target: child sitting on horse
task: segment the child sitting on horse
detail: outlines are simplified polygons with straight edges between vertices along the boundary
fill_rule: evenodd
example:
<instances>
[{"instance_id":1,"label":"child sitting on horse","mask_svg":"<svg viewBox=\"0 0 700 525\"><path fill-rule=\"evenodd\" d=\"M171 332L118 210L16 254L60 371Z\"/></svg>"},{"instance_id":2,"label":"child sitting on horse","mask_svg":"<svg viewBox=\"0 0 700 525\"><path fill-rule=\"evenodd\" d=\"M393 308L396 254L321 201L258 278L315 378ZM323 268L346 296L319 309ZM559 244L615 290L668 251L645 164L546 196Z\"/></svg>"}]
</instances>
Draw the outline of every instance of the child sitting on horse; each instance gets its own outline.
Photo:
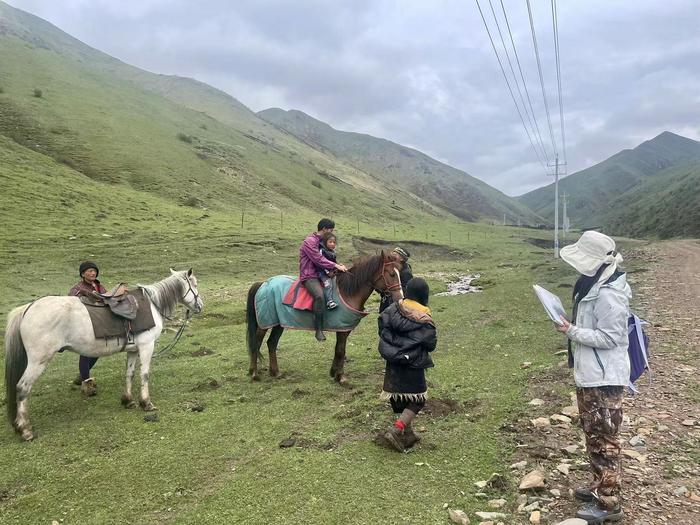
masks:
<instances>
[{"instance_id":1,"label":"child sitting on horse","mask_svg":"<svg viewBox=\"0 0 700 525\"><path fill-rule=\"evenodd\" d=\"M337 305L333 298L334 286L335 270L329 270L324 268L319 271L319 278L323 286L324 298L328 309L335 309ZM320 252L323 257L335 263L337 259L335 250L337 241L336 235L332 232L326 232L321 236L320 247Z\"/></svg>"},{"instance_id":2,"label":"child sitting on horse","mask_svg":"<svg viewBox=\"0 0 700 525\"><path fill-rule=\"evenodd\" d=\"M317 230L308 235L300 246L300 281L314 299L313 304L315 334L317 341L325 341L325 336L323 332L325 304L323 290L319 277L319 273L322 269L343 271L347 270L345 266L331 261L322 256L320 250L320 243L323 233L332 232L336 225L331 219L323 218L318 223Z\"/></svg>"},{"instance_id":3,"label":"child sitting on horse","mask_svg":"<svg viewBox=\"0 0 700 525\"><path fill-rule=\"evenodd\" d=\"M384 439L396 450L403 451L415 445L421 438L413 431L412 422L415 417L425 405L427 390L425 369L434 366L430 354L436 348L437 338L437 331L428 306L429 296L429 287L426 281L420 278L413 278L407 284L405 290L405 300L399 303L393 303L380 314L379 321L380 333L379 352L386 362L382 399L388 399L395 414L400 414L395 423L384 433Z\"/></svg>"}]
</instances>

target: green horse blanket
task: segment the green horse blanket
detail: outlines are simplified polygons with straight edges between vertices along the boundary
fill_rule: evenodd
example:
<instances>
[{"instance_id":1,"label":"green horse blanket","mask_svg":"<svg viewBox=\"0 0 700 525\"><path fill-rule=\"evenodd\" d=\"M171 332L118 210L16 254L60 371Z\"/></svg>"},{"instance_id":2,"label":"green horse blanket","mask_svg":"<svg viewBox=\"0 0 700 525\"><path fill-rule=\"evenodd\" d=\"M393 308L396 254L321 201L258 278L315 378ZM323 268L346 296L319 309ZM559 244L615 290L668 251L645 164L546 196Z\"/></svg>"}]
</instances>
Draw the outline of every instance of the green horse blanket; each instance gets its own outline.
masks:
<instances>
[{"instance_id":1,"label":"green horse blanket","mask_svg":"<svg viewBox=\"0 0 700 525\"><path fill-rule=\"evenodd\" d=\"M255 296L255 308L257 321L260 328L267 329L279 325L284 328L314 331L313 312L306 310L299 310L282 303L296 277L281 275L270 278L262 284ZM369 312L356 310L345 303L335 286L334 291L334 300L338 306L331 310L326 310L324 314L324 330L334 332L351 332Z\"/></svg>"}]
</instances>

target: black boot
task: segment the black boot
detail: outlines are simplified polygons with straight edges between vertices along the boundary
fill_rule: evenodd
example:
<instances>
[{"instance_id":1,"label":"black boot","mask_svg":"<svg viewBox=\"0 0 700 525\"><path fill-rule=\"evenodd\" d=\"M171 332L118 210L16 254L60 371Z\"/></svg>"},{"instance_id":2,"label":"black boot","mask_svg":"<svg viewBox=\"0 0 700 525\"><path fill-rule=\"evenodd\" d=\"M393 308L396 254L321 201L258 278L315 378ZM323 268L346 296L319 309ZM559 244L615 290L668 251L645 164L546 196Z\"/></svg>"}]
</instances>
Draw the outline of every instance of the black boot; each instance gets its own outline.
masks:
<instances>
[{"instance_id":1,"label":"black boot","mask_svg":"<svg viewBox=\"0 0 700 525\"><path fill-rule=\"evenodd\" d=\"M576 500L584 502L590 502L594 500L594 496L591 490L587 487L577 487L574 492L574 496Z\"/></svg>"},{"instance_id":2,"label":"black boot","mask_svg":"<svg viewBox=\"0 0 700 525\"><path fill-rule=\"evenodd\" d=\"M405 440L405 436L404 431L400 429L393 424L384 434L384 438L389 445L396 450L400 452L404 452L406 447Z\"/></svg>"},{"instance_id":3,"label":"black boot","mask_svg":"<svg viewBox=\"0 0 700 525\"><path fill-rule=\"evenodd\" d=\"M623 516L623 512L619 506L614 509L604 509L595 503L586 506L579 510L576 515L577 518L584 520L590 525L594 525L603 524L609 522L616 522L621 520Z\"/></svg>"},{"instance_id":4,"label":"black boot","mask_svg":"<svg viewBox=\"0 0 700 525\"><path fill-rule=\"evenodd\" d=\"M419 434L415 433L412 427L408 427L404 430L405 442L405 448L411 448L421 440L421 436Z\"/></svg>"},{"instance_id":5,"label":"black boot","mask_svg":"<svg viewBox=\"0 0 700 525\"><path fill-rule=\"evenodd\" d=\"M325 305L322 297L320 298L314 298L313 311L314 316L315 336L318 342L327 340L323 331L324 319L324 315Z\"/></svg>"}]
</instances>

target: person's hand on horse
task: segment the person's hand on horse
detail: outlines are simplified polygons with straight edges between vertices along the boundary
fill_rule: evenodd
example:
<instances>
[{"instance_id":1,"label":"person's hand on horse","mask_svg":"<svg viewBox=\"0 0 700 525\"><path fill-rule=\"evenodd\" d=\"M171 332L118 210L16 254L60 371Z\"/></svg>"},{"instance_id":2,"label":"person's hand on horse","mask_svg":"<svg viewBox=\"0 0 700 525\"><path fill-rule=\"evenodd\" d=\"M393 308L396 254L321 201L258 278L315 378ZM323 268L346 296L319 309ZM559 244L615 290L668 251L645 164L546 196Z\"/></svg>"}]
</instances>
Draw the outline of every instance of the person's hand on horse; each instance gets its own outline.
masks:
<instances>
[{"instance_id":1,"label":"person's hand on horse","mask_svg":"<svg viewBox=\"0 0 700 525\"><path fill-rule=\"evenodd\" d=\"M565 334L568 330L571 324L564 316L560 316L560 319L562 324L555 324L555 329L560 332Z\"/></svg>"},{"instance_id":2,"label":"person's hand on horse","mask_svg":"<svg viewBox=\"0 0 700 525\"><path fill-rule=\"evenodd\" d=\"M346 266L345 266L342 264L335 264L335 269L342 272L346 272L347 270Z\"/></svg>"}]
</instances>

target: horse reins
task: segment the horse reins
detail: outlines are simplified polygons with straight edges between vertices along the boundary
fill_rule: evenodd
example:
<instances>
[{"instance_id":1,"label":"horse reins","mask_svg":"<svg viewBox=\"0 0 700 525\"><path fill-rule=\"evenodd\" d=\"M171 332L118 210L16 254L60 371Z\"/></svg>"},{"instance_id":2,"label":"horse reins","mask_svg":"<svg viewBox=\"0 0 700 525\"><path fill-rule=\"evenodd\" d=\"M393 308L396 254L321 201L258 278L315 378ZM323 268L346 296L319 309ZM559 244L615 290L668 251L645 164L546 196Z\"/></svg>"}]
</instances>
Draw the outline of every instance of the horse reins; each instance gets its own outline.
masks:
<instances>
[{"instance_id":1,"label":"horse reins","mask_svg":"<svg viewBox=\"0 0 700 525\"><path fill-rule=\"evenodd\" d=\"M382 269L381 277L378 277L372 281L372 285L375 290L381 294L387 293L397 289L401 289L401 285L400 281L392 285L389 284L386 278L385 271L387 266L396 264L394 261L384 262ZM384 282L385 287L384 290L379 290L376 285L376 282L380 280L381 278ZM394 266L394 271L398 273L398 271Z\"/></svg>"},{"instance_id":2,"label":"horse reins","mask_svg":"<svg viewBox=\"0 0 700 525\"><path fill-rule=\"evenodd\" d=\"M188 307L185 319L175 335L173 341L153 355L157 357L166 353L173 349L181 337L188 322L192 315L192 312ZM181 300L184 302L185 297L191 292L194 296L195 306L199 299L199 295L194 290L191 285L189 278L187 278L186 281L188 285L188 289L182 297ZM171 318L164 315L154 303L154 305L159 314L165 319L172 320Z\"/></svg>"}]
</instances>

